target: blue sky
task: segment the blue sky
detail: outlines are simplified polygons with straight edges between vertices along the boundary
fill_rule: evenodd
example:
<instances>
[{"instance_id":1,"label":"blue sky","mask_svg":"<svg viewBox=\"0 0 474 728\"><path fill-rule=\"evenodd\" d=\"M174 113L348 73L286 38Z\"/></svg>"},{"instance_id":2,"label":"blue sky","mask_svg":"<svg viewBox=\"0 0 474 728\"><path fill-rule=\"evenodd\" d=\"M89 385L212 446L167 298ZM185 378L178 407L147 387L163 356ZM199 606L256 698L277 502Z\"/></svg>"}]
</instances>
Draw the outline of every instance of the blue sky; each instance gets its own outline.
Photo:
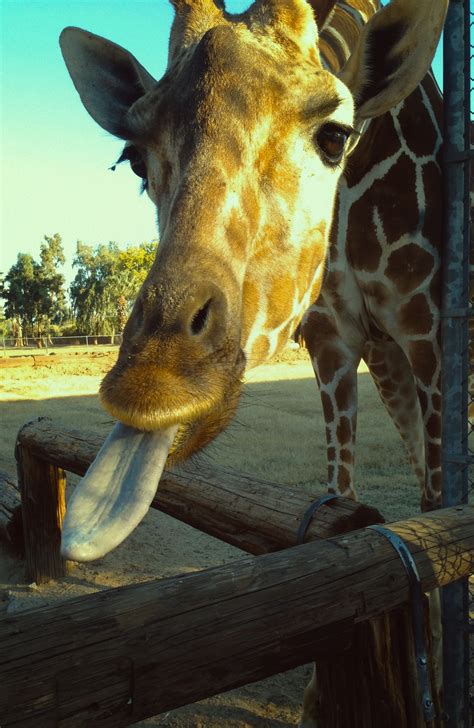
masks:
<instances>
[{"instance_id":1,"label":"blue sky","mask_svg":"<svg viewBox=\"0 0 474 728\"><path fill-rule=\"evenodd\" d=\"M146 195L139 197L137 178L124 165L115 172L107 171L120 152L121 143L101 129L84 110L63 63L58 44L58 37L63 27L74 24L106 37L129 49L155 77L159 78L165 69L169 29L172 21L172 9L167 0L51 0L0 0L2 28L1 139L2 163L2 206L0 271L7 272L16 259L18 252L31 252L36 258L44 234L60 233L63 238L68 264L64 271L69 282L73 274L71 266L77 239L93 244L114 240L120 244L137 243L156 237L155 210ZM250 0L227 0L226 6L230 12L239 12L250 5ZM435 67L439 81L441 72L441 59L438 51Z\"/></svg>"}]
</instances>

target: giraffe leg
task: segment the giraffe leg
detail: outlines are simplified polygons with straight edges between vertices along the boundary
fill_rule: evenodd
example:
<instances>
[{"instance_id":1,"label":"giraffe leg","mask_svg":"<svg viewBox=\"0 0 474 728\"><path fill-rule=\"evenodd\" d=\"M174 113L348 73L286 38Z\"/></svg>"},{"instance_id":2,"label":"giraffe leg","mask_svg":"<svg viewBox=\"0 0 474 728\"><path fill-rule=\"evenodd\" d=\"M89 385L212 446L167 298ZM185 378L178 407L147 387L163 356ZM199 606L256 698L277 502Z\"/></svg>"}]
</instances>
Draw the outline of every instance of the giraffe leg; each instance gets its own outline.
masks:
<instances>
[{"instance_id":1,"label":"giraffe leg","mask_svg":"<svg viewBox=\"0 0 474 728\"><path fill-rule=\"evenodd\" d=\"M403 347L412 369L423 421L424 444L425 450L425 479L421 501L421 511L427 511L441 507L441 388L440 365L440 351L436 341L421 340L408 342L407 347Z\"/></svg>"},{"instance_id":2,"label":"giraffe leg","mask_svg":"<svg viewBox=\"0 0 474 728\"><path fill-rule=\"evenodd\" d=\"M425 474L427 467L425 461L425 442L430 436L425 430L420 401L411 366L401 347L393 341L369 342L364 351L364 358L381 397L406 446L410 460L420 485L422 494L424 494L426 485ZM442 636L440 602L440 591L437 589L429 594L433 660L433 666L436 677L436 687L440 694L442 687ZM424 504L422 499L422 509Z\"/></svg>"},{"instance_id":3,"label":"giraffe leg","mask_svg":"<svg viewBox=\"0 0 474 728\"><path fill-rule=\"evenodd\" d=\"M325 311L315 307L311 309L302 327L303 336L310 355L320 391L326 428L328 472L328 491L348 497L356 498L354 479L354 468L357 415L357 368L362 356L362 340L349 344L344 341L333 320Z\"/></svg>"},{"instance_id":4,"label":"giraffe leg","mask_svg":"<svg viewBox=\"0 0 474 728\"><path fill-rule=\"evenodd\" d=\"M357 368L362 356L363 343L361 339L351 345L344 342L333 319L321 308L312 306L301 327L301 332L310 356L320 391L326 428L328 472L328 491L356 499L354 480L354 464L357 410ZM304 691L303 712L298 728L319 728L317 716L318 708L316 666L314 666L312 677Z\"/></svg>"},{"instance_id":5,"label":"giraffe leg","mask_svg":"<svg viewBox=\"0 0 474 728\"><path fill-rule=\"evenodd\" d=\"M317 707L316 666L314 665L311 679L304 691L303 707L303 711L301 719L298 725L298 728L318 728L317 717Z\"/></svg>"},{"instance_id":6,"label":"giraffe leg","mask_svg":"<svg viewBox=\"0 0 474 728\"><path fill-rule=\"evenodd\" d=\"M369 341L364 349L363 357L382 400L390 416L398 430L406 447L409 457L422 492L425 486L425 464L424 427L418 395L410 365L400 346L393 341Z\"/></svg>"}]
</instances>

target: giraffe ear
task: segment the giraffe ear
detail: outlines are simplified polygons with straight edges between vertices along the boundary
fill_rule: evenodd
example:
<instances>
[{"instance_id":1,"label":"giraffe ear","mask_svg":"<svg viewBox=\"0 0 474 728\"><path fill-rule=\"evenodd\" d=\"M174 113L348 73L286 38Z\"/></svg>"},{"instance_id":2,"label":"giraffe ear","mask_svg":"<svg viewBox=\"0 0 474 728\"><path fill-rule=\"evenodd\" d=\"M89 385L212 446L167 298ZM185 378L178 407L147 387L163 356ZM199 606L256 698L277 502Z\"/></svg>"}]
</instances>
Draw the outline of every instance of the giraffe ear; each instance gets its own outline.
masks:
<instances>
[{"instance_id":1,"label":"giraffe ear","mask_svg":"<svg viewBox=\"0 0 474 728\"><path fill-rule=\"evenodd\" d=\"M68 27L63 30L60 36L60 46L68 71L86 109L96 122L108 132L125 139L129 137L126 120L126 113L133 103L155 85L156 81L130 53L118 45L101 37L78 28Z\"/></svg>"},{"instance_id":2,"label":"giraffe ear","mask_svg":"<svg viewBox=\"0 0 474 728\"><path fill-rule=\"evenodd\" d=\"M329 20L333 12L336 0L307 0L308 4L312 7L315 17L319 31L321 31Z\"/></svg>"},{"instance_id":3,"label":"giraffe ear","mask_svg":"<svg viewBox=\"0 0 474 728\"><path fill-rule=\"evenodd\" d=\"M359 120L375 117L384 113L408 96L417 86L427 72L432 61L442 29L449 0L393 0L389 4L372 16L362 30L357 46L339 75L340 78L352 92L356 105L356 115Z\"/></svg>"}]
</instances>

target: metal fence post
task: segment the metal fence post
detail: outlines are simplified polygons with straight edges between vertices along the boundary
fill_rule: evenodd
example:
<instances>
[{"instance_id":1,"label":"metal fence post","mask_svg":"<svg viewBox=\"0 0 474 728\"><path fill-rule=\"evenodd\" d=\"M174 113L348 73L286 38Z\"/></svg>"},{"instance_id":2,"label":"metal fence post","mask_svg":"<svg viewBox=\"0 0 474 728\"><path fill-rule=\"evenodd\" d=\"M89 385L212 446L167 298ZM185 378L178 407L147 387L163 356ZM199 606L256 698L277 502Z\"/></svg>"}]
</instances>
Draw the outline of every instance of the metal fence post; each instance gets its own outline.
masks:
<instances>
[{"instance_id":1,"label":"metal fence post","mask_svg":"<svg viewBox=\"0 0 474 728\"><path fill-rule=\"evenodd\" d=\"M470 112L469 107L470 85L470 9L468 0L451 0L444 30L444 218L442 341L443 393L443 506L451 506L467 502L469 489L468 406L469 344L469 234ZM447 715L445 728L470 728L469 707L469 584L464 580L443 588L444 708Z\"/></svg>"}]
</instances>

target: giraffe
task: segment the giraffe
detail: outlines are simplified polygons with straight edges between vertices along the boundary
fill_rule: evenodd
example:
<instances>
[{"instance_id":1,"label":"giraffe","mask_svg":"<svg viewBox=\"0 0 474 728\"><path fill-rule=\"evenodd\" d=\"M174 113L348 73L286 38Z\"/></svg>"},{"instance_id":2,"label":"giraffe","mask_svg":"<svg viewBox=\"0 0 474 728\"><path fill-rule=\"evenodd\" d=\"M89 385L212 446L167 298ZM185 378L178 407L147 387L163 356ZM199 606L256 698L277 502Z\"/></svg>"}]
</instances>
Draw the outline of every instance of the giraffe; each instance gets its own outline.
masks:
<instances>
[{"instance_id":1,"label":"giraffe","mask_svg":"<svg viewBox=\"0 0 474 728\"><path fill-rule=\"evenodd\" d=\"M282 348L300 321L320 385L328 432L329 489L352 496L356 406L355 374L358 357L365 357L386 404L409 446L421 481L425 465L415 447L424 428L428 478L423 485L423 507L434 505L438 494L438 425L437 270L440 261L436 238L439 182L436 154L440 146L435 117L436 91L427 73L442 28L447 2L396 0L381 9L371 0L338 3L328 0L256 0L246 12L232 17L214 0L173 0L175 15L170 37L168 70L158 83L126 49L78 28L64 29L60 42L68 70L88 112L102 127L126 142L123 155L159 210L160 246L126 325L117 363L101 384L102 405L120 422L70 504L63 532L63 551L73 560L95 559L117 545L143 517L154 494L157 467L182 460L209 443L232 419L241 391L243 370L265 361ZM116 471L139 473L142 466L155 474L146 488L142 477L125 487L117 483ZM133 460L134 468L114 462L124 451ZM396 405L403 395L410 416ZM412 114L423 120L421 138Z\"/></svg>"},{"instance_id":2,"label":"giraffe","mask_svg":"<svg viewBox=\"0 0 474 728\"><path fill-rule=\"evenodd\" d=\"M357 365L364 359L385 405L404 441L421 488L423 510L439 506L441 497L440 332L440 285L442 184L440 167L442 102L440 92L429 73L415 91L384 115L370 120L340 182L327 262L328 270L320 296L305 314L301 327L301 333L309 350L321 392L328 446L328 486L330 491L354 497L354 459L357 406Z\"/></svg>"},{"instance_id":3,"label":"giraffe","mask_svg":"<svg viewBox=\"0 0 474 728\"><path fill-rule=\"evenodd\" d=\"M158 83L129 52L107 40L75 27L63 30L60 41L65 62L85 108L101 127L126 142L120 160L129 162L158 211L161 244L126 325L117 363L104 379L100 393L103 407L119 421L69 503L62 534L62 555L77 562L97 559L119 544L146 514L164 465L179 462L205 446L230 423L238 403L244 371L269 359L283 347L300 322L321 390L327 429L330 490L355 497L353 468L357 403L356 372L358 361L364 356L384 401L407 444L422 487L423 508L436 506L439 493L439 282L439 164L438 94L428 71L444 21L448 0L394 0L382 9L376 0L256 0L245 13L230 15L219 0L171 0L175 9L166 74ZM315 726L309 686L302 725Z\"/></svg>"}]
</instances>

